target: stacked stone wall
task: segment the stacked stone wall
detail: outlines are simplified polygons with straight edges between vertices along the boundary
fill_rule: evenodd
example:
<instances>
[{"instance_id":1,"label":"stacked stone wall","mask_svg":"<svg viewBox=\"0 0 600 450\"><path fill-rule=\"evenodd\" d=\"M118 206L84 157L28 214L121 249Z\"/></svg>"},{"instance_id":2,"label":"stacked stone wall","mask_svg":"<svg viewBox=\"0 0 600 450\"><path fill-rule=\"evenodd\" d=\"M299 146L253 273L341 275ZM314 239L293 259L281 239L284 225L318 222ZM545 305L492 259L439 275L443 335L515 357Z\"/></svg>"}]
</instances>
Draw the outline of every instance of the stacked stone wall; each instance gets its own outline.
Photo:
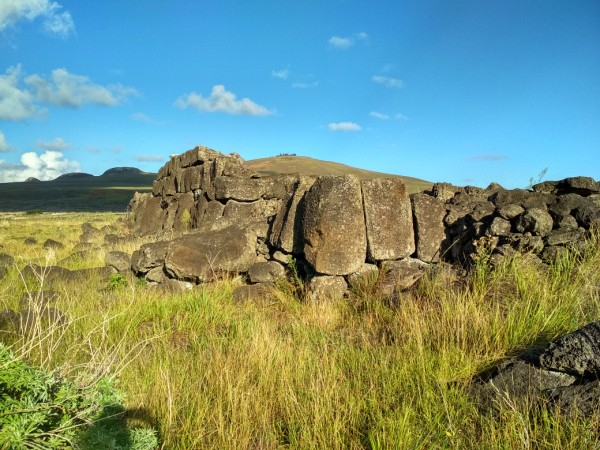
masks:
<instances>
[{"instance_id":1,"label":"stacked stone wall","mask_svg":"<svg viewBox=\"0 0 600 450\"><path fill-rule=\"evenodd\" d=\"M517 251L528 252L544 260L552 260L567 248L582 246L590 230L600 225L600 183L585 177L569 178L561 181L540 183L529 190L507 190L494 183L485 189L453 186L446 183L435 184L430 192L408 195L402 180L393 177L362 181L352 175L311 177L292 174L264 177L247 169L238 154L225 155L205 147L198 147L172 158L159 172L151 193L135 195L130 204L130 221L136 233L157 236L157 244L147 244L132 256L133 269L139 276L151 274L152 280L178 279L196 283L209 280L229 272L246 273L256 264L270 262L284 265L291 258L302 263L312 284L326 293L333 285L335 292L367 267L393 267L412 279L428 263L443 261L468 264L483 253L493 261ZM158 254L158 260L149 261L148 254Z\"/></svg>"}]
</instances>

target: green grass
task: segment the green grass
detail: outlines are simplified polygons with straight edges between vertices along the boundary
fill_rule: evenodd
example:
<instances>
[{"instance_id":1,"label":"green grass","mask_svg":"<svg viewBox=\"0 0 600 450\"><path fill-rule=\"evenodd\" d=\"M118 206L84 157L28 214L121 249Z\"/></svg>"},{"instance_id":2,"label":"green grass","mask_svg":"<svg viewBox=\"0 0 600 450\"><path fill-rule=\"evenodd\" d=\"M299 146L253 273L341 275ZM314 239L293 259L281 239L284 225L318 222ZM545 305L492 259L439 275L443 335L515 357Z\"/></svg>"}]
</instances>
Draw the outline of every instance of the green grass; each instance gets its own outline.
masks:
<instances>
[{"instance_id":1,"label":"green grass","mask_svg":"<svg viewBox=\"0 0 600 450\"><path fill-rule=\"evenodd\" d=\"M524 258L515 258L493 271L481 264L467 281L455 284L444 272L429 277L419 288L394 303L377 297L373 279L364 284L353 299L311 305L295 299L283 285L269 302L236 304L231 293L240 282L236 277L182 293L166 293L132 282L107 290L109 280L94 280L82 285L59 284L57 289L64 295L57 306L68 313L73 323L54 351L31 352L31 358L48 366L90 364L110 372L126 395L130 423L156 425L165 449L228 448L377 449L452 448L469 449L524 448L575 449L599 448L600 419L563 418L556 410L530 410L510 404L501 405L498 415L482 415L468 394L471 378L502 360L600 318L600 249L596 238L585 257L570 254L545 271ZM22 267L31 257L44 258L21 244L25 230L36 229L40 236L56 237L57 225L51 223L45 228L40 216L6 218L0 225L0 239ZM63 241L75 244L80 221L114 222L116 215L72 215L62 215ZM0 285L4 306L14 308L24 288L15 267ZM106 249L97 249L98 255L81 262L80 267L97 265ZM1 339L21 345L13 336L5 334Z\"/></svg>"}]
</instances>

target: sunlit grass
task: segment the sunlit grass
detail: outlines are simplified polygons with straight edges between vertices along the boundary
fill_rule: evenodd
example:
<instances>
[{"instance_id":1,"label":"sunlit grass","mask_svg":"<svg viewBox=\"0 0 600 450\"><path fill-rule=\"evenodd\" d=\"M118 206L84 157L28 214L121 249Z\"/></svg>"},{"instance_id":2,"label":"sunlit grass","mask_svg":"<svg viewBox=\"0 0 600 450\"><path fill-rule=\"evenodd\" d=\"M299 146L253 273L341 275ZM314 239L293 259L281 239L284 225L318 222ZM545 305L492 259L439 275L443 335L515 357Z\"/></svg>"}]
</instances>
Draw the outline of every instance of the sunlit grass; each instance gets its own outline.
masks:
<instances>
[{"instance_id":1,"label":"sunlit grass","mask_svg":"<svg viewBox=\"0 0 600 450\"><path fill-rule=\"evenodd\" d=\"M118 373L119 385L128 395L128 407L137 413L131 418L156 424L167 449L222 448L340 448L406 449L419 448L594 448L600 444L597 420L566 419L551 410L524 412L505 404L498 416L481 415L468 393L471 377L508 357L600 318L600 253L597 239L583 258L570 253L547 269L519 256L492 270L482 265L467 279L455 284L445 272L433 274L414 291L393 302L378 298L371 279L357 291L358 298L317 304L304 302L280 291L269 302L236 304L231 295L239 280L234 278L181 293L167 293L133 283L118 289L106 290L106 281L99 279L76 285L65 283L57 285L62 295L56 307L67 312L74 322L46 364L60 366L65 360L75 364L97 359L97 366ZM89 221L98 227L115 223L116 215L67 215L49 220L43 217L9 218L0 223L3 251L14 255L20 268L32 258L41 263L47 255L43 251L26 248L21 241L30 234L65 241L66 249L56 252L56 258L66 257L78 240L81 221ZM15 308L24 289L15 267L0 286L4 307ZM78 266L94 267L108 249L100 246ZM88 351L69 352L69 348L85 339ZM138 243L122 244L120 248L132 251ZM119 355L111 360L98 355Z\"/></svg>"}]
</instances>

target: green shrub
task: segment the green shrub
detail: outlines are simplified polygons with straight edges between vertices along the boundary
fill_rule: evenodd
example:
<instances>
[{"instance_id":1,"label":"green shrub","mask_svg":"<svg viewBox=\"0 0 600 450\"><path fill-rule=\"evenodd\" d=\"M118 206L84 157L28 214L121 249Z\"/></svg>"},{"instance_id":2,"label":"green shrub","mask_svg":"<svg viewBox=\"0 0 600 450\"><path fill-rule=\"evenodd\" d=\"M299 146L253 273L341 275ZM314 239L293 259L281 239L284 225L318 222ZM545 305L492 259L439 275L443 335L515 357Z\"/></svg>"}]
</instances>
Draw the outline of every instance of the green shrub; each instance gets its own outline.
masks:
<instances>
[{"instance_id":1,"label":"green shrub","mask_svg":"<svg viewBox=\"0 0 600 450\"><path fill-rule=\"evenodd\" d=\"M156 448L158 444L154 430L127 430L123 418L123 394L113 386L109 379L103 378L94 383L80 387L40 368L36 368L17 357L4 344L0 343L0 449L21 449L25 448L52 449L69 448L76 444L81 444L85 448L104 449L102 448L147 450ZM100 435L100 440L92 438Z\"/></svg>"},{"instance_id":2,"label":"green shrub","mask_svg":"<svg viewBox=\"0 0 600 450\"><path fill-rule=\"evenodd\" d=\"M123 288L127 286L128 286L128 281L124 275L116 273L118 274L113 274L109 277L108 284L109 289L114 290Z\"/></svg>"},{"instance_id":3,"label":"green shrub","mask_svg":"<svg viewBox=\"0 0 600 450\"><path fill-rule=\"evenodd\" d=\"M28 215L36 215L43 214L44 212L43 210L39 209L30 209L32 210L27 210L25 214Z\"/></svg>"}]
</instances>

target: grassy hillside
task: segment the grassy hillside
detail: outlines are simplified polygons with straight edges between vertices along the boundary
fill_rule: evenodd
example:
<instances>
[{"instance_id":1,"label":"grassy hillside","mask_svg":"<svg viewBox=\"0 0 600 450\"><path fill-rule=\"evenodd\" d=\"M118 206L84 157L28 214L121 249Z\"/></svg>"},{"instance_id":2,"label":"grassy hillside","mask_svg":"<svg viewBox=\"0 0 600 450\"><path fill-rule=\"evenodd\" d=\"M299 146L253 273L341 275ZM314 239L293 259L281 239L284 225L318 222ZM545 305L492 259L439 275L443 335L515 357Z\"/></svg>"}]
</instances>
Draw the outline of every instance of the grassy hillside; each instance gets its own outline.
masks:
<instances>
[{"instance_id":1,"label":"grassy hillside","mask_svg":"<svg viewBox=\"0 0 600 450\"><path fill-rule=\"evenodd\" d=\"M299 173L302 175L338 175L353 174L361 179L365 179L397 177L401 179L405 182L408 192L412 193L430 189L432 185L430 182L416 178L397 175L393 175L365 170L338 163L320 160L302 156L279 156L275 157L265 158L246 161L246 167L263 175L271 175L283 173Z\"/></svg>"},{"instance_id":2,"label":"grassy hillside","mask_svg":"<svg viewBox=\"0 0 600 450\"><path fill-rule=\"evenodd\" d=\"M600 318L600 247L596 238L583 260L570 253L546 269L518 256L492 271L483 263L467 278L456 284L443 270L432 274L417 289L404 294L399 301L390 301L377 295L376 280L367 280L354 290L352 298L306 303L291 284L282 280L270 297L256 303L235 303L231 291L242 282L236 277L181 293L157 290L134 279L125 280L92 278L84 283L71 281L51 283L43 278L24 281L19 270L27 263L54 264L72 253L85 220L99 227L113 224L112 232L119 231L116 214L46 214L29 217L21 213L0 217L1 251L15 256L16 263L0 283L0 308L18 309L21 295L43 287L60 293L53 306L68 314L68 323L57 329L22 336L9 328L0 333L0 340L11 344L17 353L24 348L29 361L74 377L83 366L108 372L127 394L127 422L137 425L156 425L165 449L466 449L600 449L600 418L565 417L551 407L531 408L508 399L498 403L498 414L481 414L468 392L472 376L508 357ZM100 266L107 249L99 247L62 264L71 269ZM66 248L45 252L40 245L46 237L62 241ZM142 241L122 242L117 249L132 252ZM38 246L23 245L26 236L38 237Z\"/></svg>"},{"instance_id":3,"label":"grassy hillside","mask_svg":"<svg viewBox=\"0 0 600 450\"><path fill-rule=\"evenodd\" d=\"M64 212L105 211L124 212L135 191L150 191L156 174L148 173L125 173L123 174L110 174L99 176L65 177L50 181L40 181L5 183L0 183L0 211L24 211L37 209L49 212Z\"/></svg>"}]
</instances>

